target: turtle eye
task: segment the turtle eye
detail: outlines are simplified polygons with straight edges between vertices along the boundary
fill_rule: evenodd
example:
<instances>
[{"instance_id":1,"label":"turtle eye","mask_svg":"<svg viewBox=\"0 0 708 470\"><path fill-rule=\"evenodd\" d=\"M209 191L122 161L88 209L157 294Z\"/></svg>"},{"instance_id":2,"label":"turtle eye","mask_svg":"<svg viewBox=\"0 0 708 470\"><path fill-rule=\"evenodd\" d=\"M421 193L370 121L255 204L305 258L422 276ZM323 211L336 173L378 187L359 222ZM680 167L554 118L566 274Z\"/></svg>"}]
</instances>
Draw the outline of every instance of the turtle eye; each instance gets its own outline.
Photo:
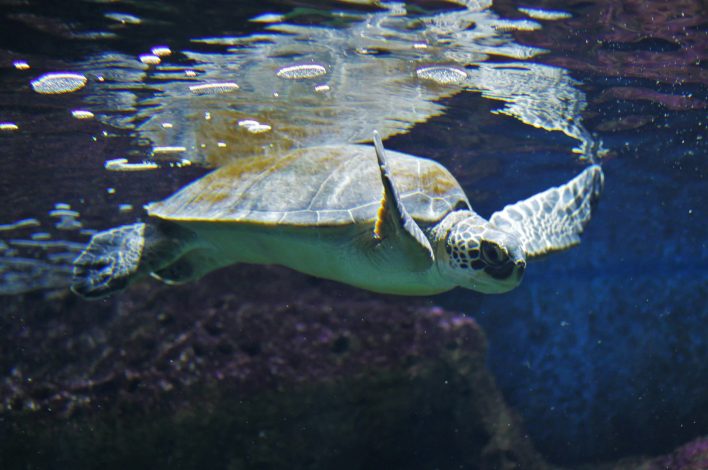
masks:
<instances>
[{"instance_id":1,"label":"turtle eye","mask_svg":"<svg viewBox=\"0 0 708 470\"><path fill-rule=\"evenodd\" d=\"M494 265L498 265L504 263L507 256L498 245L486 241L482 241L481 248L482 259L489 264Z\"/></svg>"}]
</instances>

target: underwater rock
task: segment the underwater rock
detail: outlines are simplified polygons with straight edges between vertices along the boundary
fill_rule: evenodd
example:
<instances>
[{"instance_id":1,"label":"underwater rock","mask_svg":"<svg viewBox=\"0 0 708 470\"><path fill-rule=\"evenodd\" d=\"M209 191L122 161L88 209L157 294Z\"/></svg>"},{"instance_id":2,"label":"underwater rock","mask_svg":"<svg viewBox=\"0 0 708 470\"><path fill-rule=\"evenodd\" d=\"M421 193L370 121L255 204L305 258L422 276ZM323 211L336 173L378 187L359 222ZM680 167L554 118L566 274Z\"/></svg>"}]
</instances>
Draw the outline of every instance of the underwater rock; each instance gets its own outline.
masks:
<instances>
[{"instance_id":1,"label":"underwater rock","mask_svg":"<svg viewBox=\"0 0 708 470\"><path fill-rule=\"evenodd\" d=\"M648 470L674 469L689 470L699 470L708 468L708 437L702 437L682 446L669 455L657 458L650 461L644 468Z\"/></svg>"},{"instance_id":2,"label":"underwater rock","mask_svg":"<svg viewBox=\"0 0 708 470\"><path fill-rule=\"evenodd\" d=\"M507 407L485 366L486 336L472 318L425 303L373 295L275 268L255 269L241 266L207 276L202 283L179 287L163 287L154 282L139 283L128 293L100 303L81 302L71 295L48 303L39 295L9 298L7 311L0 318L0 371L0 456L5 468L45 468L51 464L75 468L124 468L123 463L154 468L176 464L181 468L325 468L547 468L523 431L514 413Z\"/></svg>"},{"instance_id":3,"label":"underwater rock","mask_svg":"<svg viewBox=\"0 0 708 470\"><path fill-rule=\"evenodd\" d=\"M635 458L623 459L618 462L605 465L596 465L592 467L582 467L582 469L603 470L702 470L708 468L708 437L701 437L681 446L669 454L658 457L650 458Z\"/></svg>"}]
</instances>

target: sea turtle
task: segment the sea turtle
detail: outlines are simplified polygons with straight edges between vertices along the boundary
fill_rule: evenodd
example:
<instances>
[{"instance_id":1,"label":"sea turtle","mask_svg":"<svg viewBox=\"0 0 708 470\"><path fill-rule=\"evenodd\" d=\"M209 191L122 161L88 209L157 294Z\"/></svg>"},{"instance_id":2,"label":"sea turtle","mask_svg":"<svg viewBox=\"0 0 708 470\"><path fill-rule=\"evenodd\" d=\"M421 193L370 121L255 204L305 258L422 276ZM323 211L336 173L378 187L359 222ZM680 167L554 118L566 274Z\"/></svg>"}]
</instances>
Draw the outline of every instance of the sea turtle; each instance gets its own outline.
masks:
<instances>
[{"instance_id":1,"label":"sea turtle","mask_svg":"<svg viewBox=\"0 0 708 470\"><path fill-rule=\"evenodd\" d=\"M95 298L111 293L148 274L168 283L183 283L198 278L215 269L236 263L277 264L319 277L335 280L376 292L407 295L437 294L459 286L487 293L500 293L515 288L522 279L527 259L575 245L590 216L592 203L600 196L604 176L599 165L591 165L567 183L508 206L486 220L473 211L462 188L445 167L431 160L393 151L385 151L378 133L374 133L374 146L360 145L323 146L295 150L281 156L243 158L208 174L164 200L146 205L149 220L97 233L74 263L73 291L85 297Z\"/></svg>"}]
</instances>

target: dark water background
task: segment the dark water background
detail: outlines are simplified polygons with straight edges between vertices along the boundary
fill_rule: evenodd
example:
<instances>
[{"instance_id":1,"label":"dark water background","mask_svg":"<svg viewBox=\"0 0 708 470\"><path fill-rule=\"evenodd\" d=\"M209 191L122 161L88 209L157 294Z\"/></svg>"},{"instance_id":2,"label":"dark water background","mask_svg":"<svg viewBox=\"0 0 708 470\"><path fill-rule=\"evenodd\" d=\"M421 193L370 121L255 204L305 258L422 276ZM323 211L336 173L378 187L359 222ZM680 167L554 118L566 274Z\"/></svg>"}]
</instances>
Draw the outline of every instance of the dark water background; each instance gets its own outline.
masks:
<instances>
[{"instance_id":1,"label":"dark water background","mask_svg":"<svg viewBox=\"0 0 708 470\"><path fill-rule=\"evenodd\" d=\"M541 30L509 32L516 43L549 49L530 61L565 68L586 97L587 107L582 113L584 125L604 145L605 192L579 247L533 263L519 289L501 296L484 296L460 289L428 300L429 304L461 311L477 319L487 334L490 347L488 364L508 402L522 417L531 439L549 461L566 464L665 452L708 431L708 225L706 180L706 22L708 13L703 2L637 2L629 1L517 2L497 1L491 9L504 18L520 18L519 5L568 11L572 18L544 22ZM63 202L80 211L85 226L98 230L135 220L143 203L165 197L206 171L203 167L168 168L156 173L111 173L102 167L107 159L145 155L149 144L134 128L115 126L110 119L74 120L67 110L90 108L89 91L47 97L33 92L28 82L44 72L85 68L99 54L118 53L134 57L164 43L174 51L198 49L193 38L249 35L264 28L247 20L265 12L289 13L295 8L308 8L298 21L317 24L322 20L316 9L374 10L369 7L323 3L279 2L53 2L0 0L0 122L18 122L19 131L0 133L0 225L34 216L45 223L56 202ZM535 128L510 117L492 113L501 104L471 91L440 99L447 112L388 140L386 147L439 160L458 177L476 210L485 217L505 205L567 180L584 166L570 151L578 143L561 133ZM5 339L2 376L7 376L33 354L17 350ZM9 304L29 295L33 306L52 301L53 288L7 297ZM143 19L140 25L126 25L106 18L105 13L118 11ZM6 332L33 315L13 313L0 319ZM11 63L26 59L33 67L28 71L16 70ZM112 31L114 38L86 36L95 31ZM119 204L133 204L133 212L119 212ZM134 94L150 95L150 82ZM439 4L421 2L423 8L444 8ZM71 231L66 238L86 241ZM102 103L104 113L110 115L110 103Z\"/></svg>"}]
</instances>

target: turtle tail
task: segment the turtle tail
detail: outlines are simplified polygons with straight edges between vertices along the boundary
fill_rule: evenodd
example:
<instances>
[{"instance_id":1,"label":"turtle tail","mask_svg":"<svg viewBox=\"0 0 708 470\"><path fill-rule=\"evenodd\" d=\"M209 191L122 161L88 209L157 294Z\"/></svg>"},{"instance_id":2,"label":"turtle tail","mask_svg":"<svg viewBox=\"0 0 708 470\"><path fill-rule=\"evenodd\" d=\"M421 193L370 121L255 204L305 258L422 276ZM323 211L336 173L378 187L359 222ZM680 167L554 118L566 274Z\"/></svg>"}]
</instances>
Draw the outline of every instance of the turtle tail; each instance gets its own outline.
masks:
<instances>
[{"instance_id":1,"label":"turtle tail","mask_svg":"<svg viewBox=\"0 0 708 470\"><path fill-rule=\"evenodd\" d=\"M95 234L92 238L88 246L74 262L73 278L71 288L77 294L86 298L99 298L124 288L141 272L140 266L145 246L145 230L146 226L143 222L130 225L122 226Z\"/></svg>"}]
</instances>

